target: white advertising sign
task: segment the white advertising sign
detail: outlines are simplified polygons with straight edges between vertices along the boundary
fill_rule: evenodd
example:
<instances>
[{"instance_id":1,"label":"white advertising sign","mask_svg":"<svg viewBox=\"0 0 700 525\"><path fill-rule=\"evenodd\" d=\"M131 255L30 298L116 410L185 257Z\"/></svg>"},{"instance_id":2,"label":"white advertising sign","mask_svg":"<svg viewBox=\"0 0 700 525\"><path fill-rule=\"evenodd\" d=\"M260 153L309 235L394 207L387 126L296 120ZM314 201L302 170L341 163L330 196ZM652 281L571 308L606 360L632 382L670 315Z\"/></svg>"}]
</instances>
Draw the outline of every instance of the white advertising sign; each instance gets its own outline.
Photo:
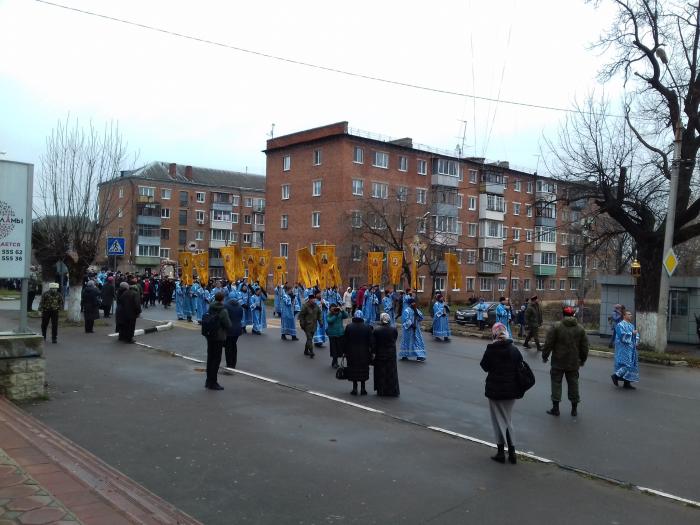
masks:
<instances>
[{"instance_id":1,"label":"white advertising sign","mask_svg":"<svg viewBox=\"0 0 700 525\"><path fill-rule=\"evenodd\" d=\"M33 169L34 165L0 160L0 278L27 278L31 256L31 200Z\"/></svg>"}]
</instances>

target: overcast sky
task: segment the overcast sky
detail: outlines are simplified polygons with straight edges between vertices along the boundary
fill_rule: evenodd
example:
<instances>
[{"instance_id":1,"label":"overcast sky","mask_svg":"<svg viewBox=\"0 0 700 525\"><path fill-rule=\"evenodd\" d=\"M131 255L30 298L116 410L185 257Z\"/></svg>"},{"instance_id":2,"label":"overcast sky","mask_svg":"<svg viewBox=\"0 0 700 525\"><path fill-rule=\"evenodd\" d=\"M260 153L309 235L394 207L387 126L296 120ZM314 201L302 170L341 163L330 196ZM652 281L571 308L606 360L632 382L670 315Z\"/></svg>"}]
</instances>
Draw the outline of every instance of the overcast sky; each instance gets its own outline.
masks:
<instances>
[{"instance_id":1,"label":"overcast sky","mask_svg":"<svg viewBox=\"0 0 700 525\"><path fill-rule=\"evenodd\" d=\"M346 119L355 128L393 137L412 137L414 142L451 150L464 142L464 152L534 170L543 134L551 137L565 113L528 108L389 84L316 69L176 37L28 0L0 0L0 150L6 159L38 163L47 133L68 114L100 124L114 119L142 163L155 160L259 173L266 171L263 150L273 124L277 136ZM357 1L353 2L271 0L263 2L143 0L55 0L61 4L275 56L404 83L522 103L569 108L593 89L602 90L595 77L603 59L587 48L610 23L611 8L596 9L580 0ZM605 86L606 95L615 95L619 87Z\"/></svg>"}]
</instances>

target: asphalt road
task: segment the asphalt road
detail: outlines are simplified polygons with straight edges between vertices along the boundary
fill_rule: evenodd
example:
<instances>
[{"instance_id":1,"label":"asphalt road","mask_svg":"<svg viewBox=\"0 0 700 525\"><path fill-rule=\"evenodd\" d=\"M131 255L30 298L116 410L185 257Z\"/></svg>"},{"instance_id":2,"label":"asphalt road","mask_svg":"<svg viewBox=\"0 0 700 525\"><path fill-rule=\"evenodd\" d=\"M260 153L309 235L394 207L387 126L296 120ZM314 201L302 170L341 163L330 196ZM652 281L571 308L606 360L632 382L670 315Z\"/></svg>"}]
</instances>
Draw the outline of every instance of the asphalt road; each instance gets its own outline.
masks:
<instances>
[{"instance_id":1,"label":"asphalt road","mask_svg":"<svg viewBox=\"0 0 700 525\"><path fill-rule=\"evenodd\" d=\"M497 464L489 460L489 448L293 389L242 376L221 376L224 392L203 390L203 375L194 363L107 339L110 328L99 326L93 335L84 335L79 328L63 328L57 345L46 346L51 400L24 406L30 413L206 524L266 523L466 523L536 523L566 521L573 524L605 523L698 523L699 510L581 476L552 465L522 461L516 466ZM467 356L466 344L431 349L427 365L401 366L402 398L382 401L370 396L359 401L384 408L479 428L485 401L480 391L481 379L470 379L476 358ZM301 355L302 345L282 345L272 328L266 336L241 340L241 368L263 373L262 364L298 378L297 384L323 383L327 393L349 398L347 385L334 380L326 359L308 360ZM195 352L202 342L196 331L179 327L170 332L144 336L143 341ZM563 429L588 425L588 415L573 423L563 417L557 424ZM472 383L478 392L470 402L463 401L464 384ZM519 426L524 426L529 400L517 408ZM443 405L425 413L433 399L440 397ZM465 405L460 413L449 415L454 405ZM526 428L518 434L526 442Z\"/></svg>"}]
</instances>

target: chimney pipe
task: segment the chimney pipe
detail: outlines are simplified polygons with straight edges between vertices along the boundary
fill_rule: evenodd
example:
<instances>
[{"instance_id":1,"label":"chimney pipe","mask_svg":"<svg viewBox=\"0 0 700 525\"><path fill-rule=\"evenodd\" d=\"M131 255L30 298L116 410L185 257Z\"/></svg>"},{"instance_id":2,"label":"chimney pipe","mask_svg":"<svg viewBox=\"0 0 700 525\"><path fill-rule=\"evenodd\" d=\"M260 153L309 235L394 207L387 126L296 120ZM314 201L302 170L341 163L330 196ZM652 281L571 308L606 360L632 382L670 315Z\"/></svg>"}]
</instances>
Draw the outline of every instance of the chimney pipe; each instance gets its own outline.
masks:
<instances>
[{"instance_id":1,"label":"chimney pipe","mask_svg":"<svg viewBox=\"0 0 700 525\"><path fill-rule=\"evenodd\" d=\"M170 177L175 178L177 165L176 163L170 163L169 166L169 173Z\"/></svg>"},{"instance_id":2,"label":"chimney pipe","mask_svg":"<svg viewBox=\"0 0 700 525\"><path fill-rule=\"evenodd\" d=\"M192 170L192 166L187 165L185 169L185 178L190 181L194 180L193 179Z\"/></svg>"}]
</instances>

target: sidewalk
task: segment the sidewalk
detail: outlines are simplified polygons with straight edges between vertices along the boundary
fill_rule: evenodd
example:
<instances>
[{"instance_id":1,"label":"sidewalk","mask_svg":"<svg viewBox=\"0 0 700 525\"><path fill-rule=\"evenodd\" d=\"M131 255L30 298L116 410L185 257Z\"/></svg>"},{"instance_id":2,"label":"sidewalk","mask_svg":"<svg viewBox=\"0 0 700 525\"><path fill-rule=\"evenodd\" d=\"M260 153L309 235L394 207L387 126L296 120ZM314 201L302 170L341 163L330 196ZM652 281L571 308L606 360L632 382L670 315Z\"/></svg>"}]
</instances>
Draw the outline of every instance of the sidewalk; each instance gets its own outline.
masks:
<instances>
[{"instance_id":1,"label":"sidewalk","mask_svg":"<svg viewBox=\"0 0 700 525\"><path fill-rule=\"evenodd\" d=\"M0 398L0 492L0 525L76 524L93 525L164 524L194 525L198 522L134 482L96 457L47 427L16 407L4 398Z\"/></svg>"}]
</instances>

